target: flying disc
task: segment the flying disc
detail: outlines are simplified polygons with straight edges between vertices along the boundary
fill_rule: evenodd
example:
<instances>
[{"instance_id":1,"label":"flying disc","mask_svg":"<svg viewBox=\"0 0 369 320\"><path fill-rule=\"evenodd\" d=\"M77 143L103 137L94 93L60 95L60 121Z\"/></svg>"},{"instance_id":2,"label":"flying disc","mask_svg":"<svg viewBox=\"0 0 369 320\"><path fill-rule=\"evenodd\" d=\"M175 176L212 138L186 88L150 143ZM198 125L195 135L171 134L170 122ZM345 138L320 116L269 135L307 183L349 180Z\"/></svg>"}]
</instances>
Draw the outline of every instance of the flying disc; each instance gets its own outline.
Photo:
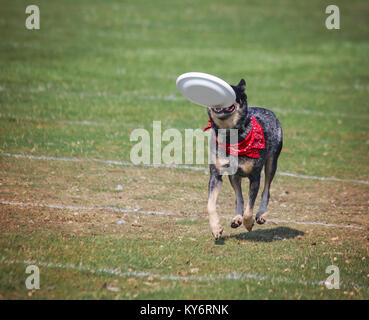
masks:
<instances>
[{"instance_id":1,"label":"flying disc","mask_svg":"<svg viewBox=\"0 0 369 320\"><path fill-rule=\"evenodd\" d=\"M230 85L223 80L215 76L209 74L197 72L190 72L181 75L177 78L176 83L178 89L187 99L195 103L203 106L221 108L226 108L232 106L236 98L235 92Z\"/></svg>"}]
</instances>

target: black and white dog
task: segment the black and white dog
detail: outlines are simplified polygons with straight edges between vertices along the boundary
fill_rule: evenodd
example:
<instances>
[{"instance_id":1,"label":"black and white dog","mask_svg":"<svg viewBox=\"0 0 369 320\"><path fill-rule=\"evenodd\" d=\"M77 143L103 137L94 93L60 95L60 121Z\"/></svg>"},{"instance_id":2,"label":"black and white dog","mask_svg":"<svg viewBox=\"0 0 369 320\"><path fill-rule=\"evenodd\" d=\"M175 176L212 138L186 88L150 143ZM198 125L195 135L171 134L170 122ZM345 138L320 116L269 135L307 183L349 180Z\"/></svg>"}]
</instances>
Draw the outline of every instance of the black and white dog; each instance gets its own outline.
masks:
<instances>
[{"instance_id":1,"label":"black and white dog","mask_svg":"<svg viewBox=\"0 0 369 320\"><path fill-rule=\"evenodd\" d=\"M259 210L256 214L256 222L262 225L265 221L264 214L267 210L270 194L270 186L277 168L277 162L283 145L282 129L281 125L274 113L266 109L248 106L245 92L246 82L242 78L238 85L232 87L236 95L236 100L233 105L227 108L207 108L208 113L211 124L205 129L212 128L212 138L216 141L216 147L211 149L211 159L207 209L212 233L216 240L220 238L223 232L216 210L216 201L221 189L223 170L231 165L232 159L236 159L237 167L228 177L236 195L236 205L235 216L231 222L231 228L237 228L243 223L248 232L252 230L255 220L253 216L253 207L258 193L262 168L265 167L265 183ZM241 184L242 177L248 177L250 182L249 197L245 212ZM231 132L237 132L236 143L229 144ZM219 132L225 132L225 140L219 141Z\"/></svg>"}]
</instances>

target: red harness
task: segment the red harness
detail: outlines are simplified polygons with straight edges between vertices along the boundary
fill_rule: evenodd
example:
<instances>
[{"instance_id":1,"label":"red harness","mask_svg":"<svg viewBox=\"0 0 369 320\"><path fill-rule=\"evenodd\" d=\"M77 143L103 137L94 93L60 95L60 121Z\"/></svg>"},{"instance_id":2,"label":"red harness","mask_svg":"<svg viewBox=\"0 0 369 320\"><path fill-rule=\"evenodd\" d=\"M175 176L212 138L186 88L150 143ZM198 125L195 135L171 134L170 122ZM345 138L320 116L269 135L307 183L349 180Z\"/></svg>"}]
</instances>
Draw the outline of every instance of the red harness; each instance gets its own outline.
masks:
<instances>
[{"instance_id":1,"label":"red harness","mask_svg":"<svg viewBox=\"0 0 369 320\"><path fill-rule=\"evenodd\" d=\"M235 156L245 155L252 158L259 158L260 152L261 149L265 149L265 140L263 130L255 118L251 116L250 118L252 123L252 127L249 133L246 138L242 141L238 143L234 144L229 144L219 143L216 137L216 143L221 149L226 150L227 154ZM213 124L211 120L207 120L211 123L202 130L205 131L211 128Z\"/></svg>"}]
</instances>

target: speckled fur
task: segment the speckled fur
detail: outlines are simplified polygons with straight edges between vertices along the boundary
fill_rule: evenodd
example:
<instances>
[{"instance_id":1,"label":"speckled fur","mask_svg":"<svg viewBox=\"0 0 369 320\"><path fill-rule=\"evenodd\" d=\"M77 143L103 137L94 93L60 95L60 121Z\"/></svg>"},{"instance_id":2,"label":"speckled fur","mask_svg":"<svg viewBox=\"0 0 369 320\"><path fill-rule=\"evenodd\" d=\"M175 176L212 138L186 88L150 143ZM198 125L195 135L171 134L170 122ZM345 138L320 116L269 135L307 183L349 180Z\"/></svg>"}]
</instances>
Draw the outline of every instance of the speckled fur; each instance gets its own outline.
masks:
<instances>
[{"instance_id":1,"label":"speckled fur","mask_svg":"<svg viewBox=\"0 0 369 320\"><path fill-rule=\"evenodd\" d=\"M282 148L283 140L281 125L277 118L272 111L266 109L254 107L248 107L247 102L247 96L245 92L246 84L245 80L241 79L240 83L236 86L232 86L236 94L235 110L231 115L223 114L219 116L210 108L208 108L208 114L213 123L212 129L217 137L219 129L238 129L238 142L244 140L250 131L252 126L250 118L252 116L256 119L263 129L265 140L265 149L260 150L260 154L259 158L255 159L245 156L238 156L238 168L236 173L229 176L230 182L236 194L236 209L235 216L231 222L231 228L237 228L242 222L248 231L251 231L254 223L253 212L254 203L259 190L261 170L265 167L265 184L259 209L256 215L256 222L260 224L264 224L265 220L264 214L267 210L270 194L270 186L277 168L277 161ZM216 208L216 201L222 182L222 175L220 171L219 165L210 164L210 173L208 199L208 207ZM249 198L245 212L241 184L242 177L246 177L250 180ZM221 226L217 225L217 230L213 230L212 225L212 232L216 239L220 237L223 230ZM227 163L218 158L221 157L216 150L212 150L212 157L217 159L216 164ZM216 214L212 209L211 216L216 220ZM228 127L230 123L233 127ZM216 189L216 195L213 194Z\"/></svg>"}]
</instances>

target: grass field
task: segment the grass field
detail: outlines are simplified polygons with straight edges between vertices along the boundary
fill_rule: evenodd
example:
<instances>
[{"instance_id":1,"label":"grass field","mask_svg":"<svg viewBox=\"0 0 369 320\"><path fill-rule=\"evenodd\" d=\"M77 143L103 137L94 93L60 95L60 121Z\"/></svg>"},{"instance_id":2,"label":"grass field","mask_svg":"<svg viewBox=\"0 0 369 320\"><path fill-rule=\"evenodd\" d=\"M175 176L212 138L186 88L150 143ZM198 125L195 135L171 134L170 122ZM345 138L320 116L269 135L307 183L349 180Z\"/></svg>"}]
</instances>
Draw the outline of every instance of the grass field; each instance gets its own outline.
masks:
<instances>
[{"instance_id":1,"label":"grass field","mask_svg":"<svg viewBox=\"0 0 369 320\"><path fill-rule=\"evenodd\" d=\"M40 7L41 30L25 29L27 1L1 0L0 17L0 298L9 299L359 299L369 299L368 213L369 177L369 3L365 1L335 1L340 10L341 30L326 30L325 25L327 1L209 1L83 1L32 1ZM121 165L130 161L130 133L136 128L144 128L151 132L153 120L161 120L163 129L203 128L208 124L205 110L186 101L176 89L175 78L188 70L214 74L233 84L245 77L249 104L273 110L283 125L284 144L276 177L272 185L268 223L248 233L245 229L231 229L229 225L234 211L234 195L226 179L218 203L225 231L223 239L215 242L211 235L206 213L208 175L206 170L197 170ZM25 288L26 268L30 263L40 267L40 289L30 291ZM325 271L330 264L340 268L340 290L328 290L323 283L328 276ZM112 164L105 159L125 162ZM114 190L121 183L123 191Z\"/></svg>"}]
</instances>

